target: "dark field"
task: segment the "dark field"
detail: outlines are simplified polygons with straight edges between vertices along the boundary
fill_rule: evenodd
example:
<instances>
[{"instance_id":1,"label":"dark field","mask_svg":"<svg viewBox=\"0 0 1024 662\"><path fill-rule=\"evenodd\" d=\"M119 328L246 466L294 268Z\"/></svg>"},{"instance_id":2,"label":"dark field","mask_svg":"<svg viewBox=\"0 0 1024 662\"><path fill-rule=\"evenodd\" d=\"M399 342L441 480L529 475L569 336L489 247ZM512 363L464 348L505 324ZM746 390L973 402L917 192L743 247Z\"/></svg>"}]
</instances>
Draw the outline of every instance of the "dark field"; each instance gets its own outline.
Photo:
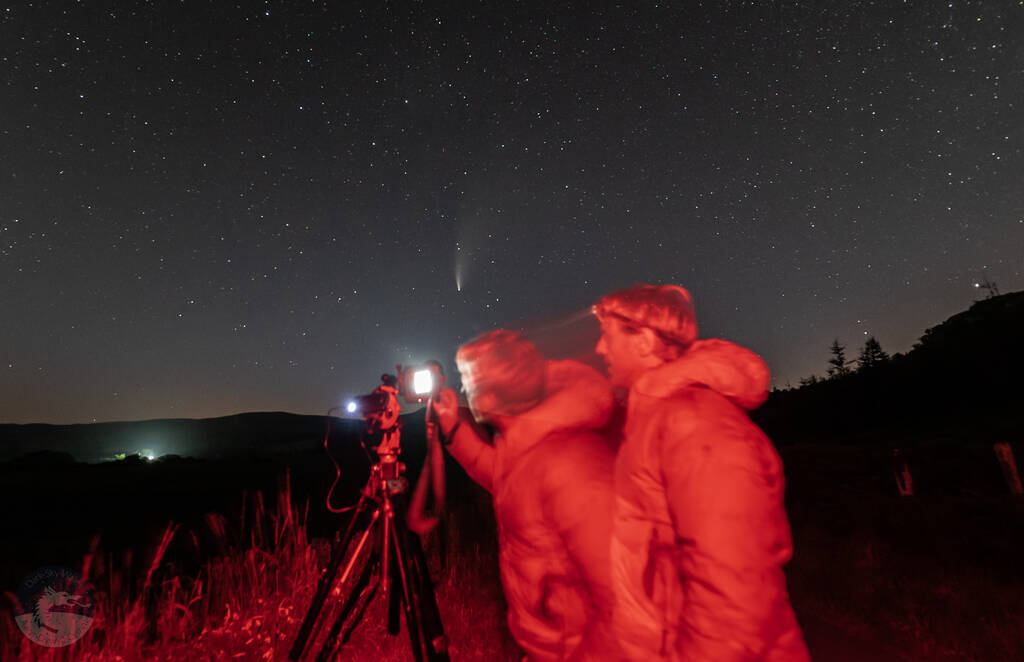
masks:
<instances>
[{"instance_id":1,"label":"dark field","mask_svg":"<svg viewBox=\"0 0 1024 662\"><path fill-rule=\"evenodd\" d=\"M0 464L0 493L5 501L0 587L12 591L24 575L42 565L64 565L77 570L94 544L92 574L103 613L83 640L68 649L43 649L23 638L4 607L0 656L3 660L156 659L283 659L313 590L316 567L325 561L327 542L344 517L326 513L323 501L335 470L321 450L259 460L186 460L104 464ZM913 497L898 496L888 447L804 446L783 448L796 553L788 568L792 600L815 660L1016 660L1024 649L1024 585L1020 553L1024 546L1024 504L1009 496L990 445L934 444L905 450L918 493ZM449 511L444 536L430 535L427 546L453 660L518 660L504 625L493 520L488 499L455 465L449 465ZM410 659L405 638L385 635L383 610L371 607L350 643L350 659ZM366 464L350 457L343 477L347 487L335 496L335 504L349 503L365 479ZM179 523L160 558L153 562L169 522ZM406 443L409 464L416 466L415 444ZM447 551L444 567L439 560L441 545Z\"/></svg>"}]
</instances>

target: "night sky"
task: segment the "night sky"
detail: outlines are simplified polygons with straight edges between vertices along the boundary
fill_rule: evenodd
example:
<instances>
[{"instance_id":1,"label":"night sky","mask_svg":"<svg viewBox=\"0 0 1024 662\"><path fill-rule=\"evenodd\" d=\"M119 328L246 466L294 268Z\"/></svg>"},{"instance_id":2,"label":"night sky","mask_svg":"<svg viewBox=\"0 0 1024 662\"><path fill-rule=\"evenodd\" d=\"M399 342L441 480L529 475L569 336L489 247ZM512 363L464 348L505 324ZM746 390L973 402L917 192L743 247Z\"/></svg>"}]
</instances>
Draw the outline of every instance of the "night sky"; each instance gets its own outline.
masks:
<instances>
[{"instance_id":1,"label":"night sky","mask_svg":"<svg viewBox=\"0 0 1024 662\"><path fill-rule=\"evenodd\" d=\"M79 422L215 416L247 411L322 413L353 393L370 391L395 364L439 358L451 372L457 344L493 327L525 328L579 354L591 351L597 325L583 314L601 294L641 281L681 283L695 296L702 337L727 337L763 354L780 388L825 369L830 342L839 337L851 359L869 334L890 352L907 351L923 332L986 294L974 285L987 276L1003 293L1024 288L1024 2L794 2L624 3L575 10L560 2L423 3L295 2L11 3L0 14L0 422Z\"/></svg>"}]
</instances>

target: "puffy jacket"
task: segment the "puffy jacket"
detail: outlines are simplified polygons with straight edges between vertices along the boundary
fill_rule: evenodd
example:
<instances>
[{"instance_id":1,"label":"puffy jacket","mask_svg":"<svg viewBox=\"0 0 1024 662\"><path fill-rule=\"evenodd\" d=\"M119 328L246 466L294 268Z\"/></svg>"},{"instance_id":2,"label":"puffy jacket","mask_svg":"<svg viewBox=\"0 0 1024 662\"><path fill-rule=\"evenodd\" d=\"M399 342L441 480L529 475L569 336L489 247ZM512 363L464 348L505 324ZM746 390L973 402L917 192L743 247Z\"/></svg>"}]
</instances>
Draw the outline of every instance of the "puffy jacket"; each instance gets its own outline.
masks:
<instances>
[{"instance_id":1,"label":"puffy jacket","mask_svg":"<svg viewBox=\"0 0 1024 662\"><path fill-rule=\"evenodd\" d=\"M573 361L553 361L548 364L546 398L540 405L517 417L494 447L492 494L499 531L501 576L508 607L508 622L512 635L532 660L543 662L569 659L603 659L609 627L612 597L608 556L611 523L614 452L604 438L594 432L607 421L614 403L608 383L593 369Z\"/></svg>"},{"instance_id":2,"label":"puffy jacket","mask_svg":"<svg viewBox=\"0 0 1024 662\"><path fill-rule=\"evenodd\" d=\"M612 629L631 660L665 659L707 662L802 662L810 659L790 604L782 567L792 556L791 535L783 504L784 482L781 460L766 435L744 413L767 398L769 373L759 356L724 340L697 341L682 357L642 375L630 389L623 442L615 462L616 505L610 553L615 604Z\"/></svg>"}]
</instances>

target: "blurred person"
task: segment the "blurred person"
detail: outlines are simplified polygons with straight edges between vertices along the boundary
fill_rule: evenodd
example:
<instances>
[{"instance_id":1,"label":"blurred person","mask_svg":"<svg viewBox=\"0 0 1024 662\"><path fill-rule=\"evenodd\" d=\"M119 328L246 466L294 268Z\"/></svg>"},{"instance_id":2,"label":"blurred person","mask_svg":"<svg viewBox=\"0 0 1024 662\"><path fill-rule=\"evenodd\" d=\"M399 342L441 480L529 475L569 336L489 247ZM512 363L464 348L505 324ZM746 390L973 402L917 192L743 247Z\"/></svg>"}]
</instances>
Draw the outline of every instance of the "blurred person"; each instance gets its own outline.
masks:
<instances>
[{"instance_id":1,"label":"blurred person","mask_svg":"<svg viewBox=\"0 0 1024 662\"><path fill-rule=\"evenodd\" d=\"M531 342L509 330L493 330L460 347L456 359L470 410L460 410L454 390L444 389L434 404L447 449L473 479L491 493L498 529L501 578L508 606L508 623L511 633L531 661L615 659L608 636L612 595L609 583L608 551L611 522L614 451L598 431L609 419L614 403L610 386L597 370L577 362L546 360ZM492 446L476 422L489 424L496 430Z\"/></svg>"},{"instance_id":2,"label":"blurred person","mask_svg":"<svg viewBox=\"0 0 1024 662\"><path fill-rule=\"evenodd\" d=\"M603 331L595 350L606 360L612 386L628 389L624 439L616 457L614 484L616 498L610 557L614 596L613 632L629 659L716 662L804 662L810 658L789 600L783 566L792 556L791 534L784 506L784 480L781 460L767 436L749 420L746 411L758 407L768 395L769 369L755 353L721 339L697 340L696 317L689 292L675 285L639 285L604 296L593 308Z\"/></svg>"}]
</instances>

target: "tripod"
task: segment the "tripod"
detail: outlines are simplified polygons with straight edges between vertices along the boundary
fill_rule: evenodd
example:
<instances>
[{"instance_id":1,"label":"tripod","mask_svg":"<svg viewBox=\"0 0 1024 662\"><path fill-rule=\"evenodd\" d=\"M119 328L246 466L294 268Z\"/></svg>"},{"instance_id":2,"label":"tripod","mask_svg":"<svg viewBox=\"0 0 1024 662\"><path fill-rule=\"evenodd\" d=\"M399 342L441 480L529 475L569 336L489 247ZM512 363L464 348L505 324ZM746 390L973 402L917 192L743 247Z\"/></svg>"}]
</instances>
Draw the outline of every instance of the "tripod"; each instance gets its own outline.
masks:
<instances>
[{"instance_id":1,"label":"tripod","mask_svg":"<svg viewBox=\"0 0 1024 662\"><path fill-rule=\"evenodd\" d=\"M418 662L448 662L447 643L426 565L426 559L418 537L410 533L406 525L404 496L408 483L402 473L404 467L395 456L385 456L374 465L345 533L334 545L329 563L318 583L317 589L288 657L293 662L301 660L339 568L345 563L338 585L343 589L358 561L364 560L361 576L344 597L341 608L316 657L316 662L329 662L339 651L338 637L345 631L341 644L347 639L367 605L380 589L388 606L388 632L396 636L399 631L399 610L403 608L414 659ZM346 625L361 600L364 605L346 630ZM355 540L354 549L346 555L350 544Z\"/></svg>"}]
</instances>

